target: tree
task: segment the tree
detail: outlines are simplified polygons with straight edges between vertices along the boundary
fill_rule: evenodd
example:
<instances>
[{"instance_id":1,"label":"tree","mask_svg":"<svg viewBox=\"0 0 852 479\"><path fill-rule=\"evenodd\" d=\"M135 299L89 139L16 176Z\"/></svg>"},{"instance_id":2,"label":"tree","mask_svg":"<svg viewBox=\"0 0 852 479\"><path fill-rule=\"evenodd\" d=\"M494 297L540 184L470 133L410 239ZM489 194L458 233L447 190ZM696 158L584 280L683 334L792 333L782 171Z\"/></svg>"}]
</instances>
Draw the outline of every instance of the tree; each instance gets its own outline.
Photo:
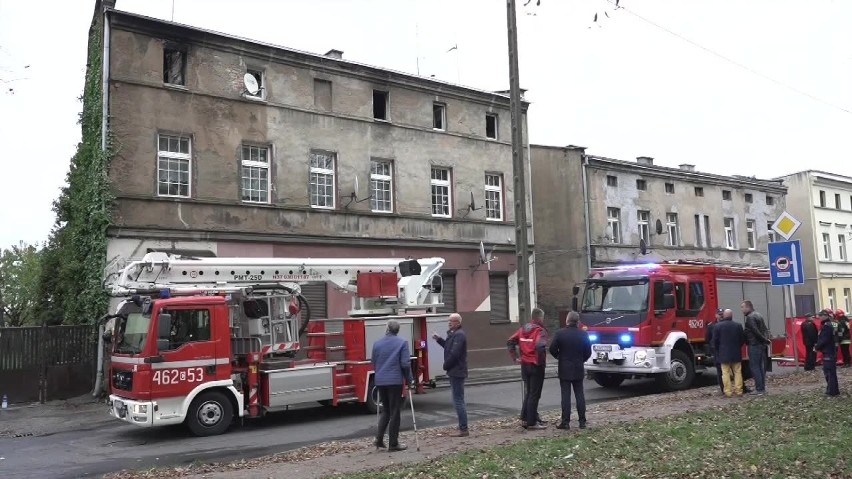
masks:
<instances>
[{"instance_id":1,"label":"tree","mask_svg":"<svg viewBox=\"0 0 852 479\"><path fill-rule=\"evenodd\" d=\"M42 251L35 246L22 243L3 250L0 254L0 306L6 325L11 326L20 326L38 323L39 297L41 274L41 255Z\"/></svg>"}]
</instances>

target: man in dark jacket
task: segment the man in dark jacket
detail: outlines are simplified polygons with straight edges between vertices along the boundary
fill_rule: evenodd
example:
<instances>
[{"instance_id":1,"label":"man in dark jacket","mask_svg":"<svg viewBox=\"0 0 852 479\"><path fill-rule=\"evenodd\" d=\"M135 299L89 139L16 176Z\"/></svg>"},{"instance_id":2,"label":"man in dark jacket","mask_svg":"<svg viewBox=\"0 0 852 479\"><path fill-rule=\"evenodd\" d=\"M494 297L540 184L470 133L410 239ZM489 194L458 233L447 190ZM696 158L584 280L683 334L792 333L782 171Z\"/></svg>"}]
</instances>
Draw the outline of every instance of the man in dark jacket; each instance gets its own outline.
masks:
<instances>
[{"instance_id":1,"label":"man in dark jacket","mask_svg":"<svg viewBox=\"0 0 852 479\"><path fill-rule=\"evenodd\" d=\"M836 364L837 360L837 351L835 339L835 332L829 317L822 320L818 341L814 349L822 353L823 370L827 385L825 394L831 397L839 396L840 394L837 376Z\"/></svg>"},{"instance_id":2,"label":"man in dark jacket","mask_svg":"<svg viewBox=\"0 0 852 479\"><path fill-rule=\"evenodd\" d=\"M447 338L443 339L437 334L433 335L434 340L444 349L444 361L443 368L446 372L450 382L452 396L458 418L459 432L449 435L453 437L465 437L469 435L464 393L464 382L468 374L466 333L462 328L462 317L458 313L454 313L449 316Z\"/></svg>"},{"instance_id":3,"label":"man in dark jacket","mask_svg":"<svg viewBox=\"0 0 852 479\"><path fill-rule=\"evenodd\" d=\"M717 382L723 395L724 393L724 386L722 380L722 368L715 350L713 346L713 339L716 325L722 320L724 310L720 308L716 312L715 320L707 325L705 335L705 342L707 346L709 355L713 357L717 374Z\"/></svg>"},{"instance_id":4,"label":"man in dark jacket","mask_svg":"<svg viewBox=\"0 0 852 479\"><path fill-rule=\"evenodd\" d=\"M844 311L838 308L835 312L835 323L833 323L836 329L835 334L842 357L843 363L842 367L847 368L852 364L852 358L850 358L850 343L852 343L852 334L850 334L850 328L848 319Z\"/></svg>"},{"instance_id":5,"label":"man in dark jacket","mask_svg":"<svg viewBox=\"0 0 852 479\"><path fill-rule=\"evenodd\" d=\"M752 301L745 300L741 305L741 310L745 317L745 327L744 331L748 346L748 352L749 364L755 383L755 390L752 394L761 395L767 394L765 388L767 352L767 346L771 343L769 331L761 314L755 311Z\"/></svg>"},{"instance_id":6,"label":"man in dark jacket","mask_svg":"<svg viewBox=\"0 0 852 479\"><path fill-rule=\"evenodd\" d=\"M411 368L410 350L407 341L397 336L401 325L393 319L387 322L387 331L385 336L374 343L371 361L374 368L374 384L378 390L380 399L384 407L379 421L377 435L374 444L378 448L384 448L384 434L387 429L389 440L387 450L391 452L404 450L408 447L398 442L400 422L400 412L403 399L402 393L404 384L408 383L410 388L414 388L414 383Z\"/></svg>"},{"instance_id":7,"label":"man in dark jacket","mask_svg":"<svg viewBox=\"0 0 852 479\"><path fill-rule=\"evenodd\" d=\"M522 426L526 429L545 429L547 426L538 422L538 405L542 391L545 373L547 340L548 335L543 323L544 313L541 309L535 308L532 312L530 322L521 327L507 342L507 347L514 362L521 364L522 379L524 384L524 401L522 411ZM516 350L516 348L520 350L520 356Z\"/></svg>"},{"instance_id":8,"label":"man in dark jacket","mask_svg":"<svg viewBox=\"0 0 852 479\"><path fill-rule=\"evenodd\" d=\"M558 429L569 429L571 410L571 391L573 387L579 421L580 430L586 428L586 409L583 385L584 375L584 364L591 356L591 342L586 331L578 329L579 317L578 312L570 311L567 317L566 327L559 330L556 334L550 346L549 351L552 356L558 360L558 375L560 380L562 415Z\"/></svg>"},{"instance_id":9,"label":"man in dark jacket","mask_svg":"<svg viewBox=\"0 0 852 479\"><path fill-rule=\"evenodd\" d=\"M808 313L800 328L800 332L805 348L805 360L804 371L811 371L815 369L816 359L816 352L814 349L818 340L818 331L813 319L814 314Z\"/></svg>"},{"instance_id":10,"label":"man in dark jacket","mask_svg":"<svg viewBox=\"0 0 852 479\"><path fill-rule=\"evenodd\" d=\"M722 378L725 396L730 397L734 395L741 396L743 392L742 359L742 346L746 341L743 327L732 320L733 313L730 309L726 309L723 314L723 319L715 326L713 334L713 348L721 364L722 370Z\"/></svg>"}]
</instances>

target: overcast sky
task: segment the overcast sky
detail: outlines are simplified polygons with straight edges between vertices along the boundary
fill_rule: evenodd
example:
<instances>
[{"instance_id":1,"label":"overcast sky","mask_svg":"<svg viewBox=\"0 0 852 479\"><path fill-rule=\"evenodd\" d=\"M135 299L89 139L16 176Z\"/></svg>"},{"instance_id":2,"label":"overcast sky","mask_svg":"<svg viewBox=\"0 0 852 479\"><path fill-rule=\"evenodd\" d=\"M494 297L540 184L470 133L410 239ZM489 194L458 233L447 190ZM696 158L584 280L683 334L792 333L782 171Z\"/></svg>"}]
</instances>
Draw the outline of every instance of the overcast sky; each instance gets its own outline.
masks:
<instances>
[{"instance_id":1,"label":"overcast sky","mask_svg":"<svg viewBox=\"0 0 852 479\"><path fill-rule=\"evenodd\" d=\"M592 154L628 160L651 155L659 165L695 164L700 171L770 177L811 168L852 176L852 11L852 0L621 0L619 10L606 0L542 0L539 8L534 0L519 12L521 84L532 104L529 121L532 143L583 146ZM418 73L483 89L508 89L505 2L497 0L120 0L116 8L177 22L318 53L334 48L343 51L346 59L412 73ZM51 205L62 185L81 130L77 124L84 75L87 32L95 3L91 0L0 0L0 144L4 145L0 173L0 246L45 240L53 222Z\"/></svg>"}]
</instances>

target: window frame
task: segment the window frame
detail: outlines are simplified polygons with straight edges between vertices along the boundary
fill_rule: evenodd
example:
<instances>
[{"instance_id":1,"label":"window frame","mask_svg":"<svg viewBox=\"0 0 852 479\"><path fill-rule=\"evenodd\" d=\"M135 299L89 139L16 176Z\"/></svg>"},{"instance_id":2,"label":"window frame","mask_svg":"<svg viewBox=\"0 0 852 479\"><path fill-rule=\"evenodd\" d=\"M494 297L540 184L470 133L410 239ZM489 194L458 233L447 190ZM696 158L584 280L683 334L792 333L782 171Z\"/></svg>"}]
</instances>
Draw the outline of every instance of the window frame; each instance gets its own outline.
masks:
<instances>
[{"instance_id":1,"label":"window frame","mask_svg":"<svg viewBox=\"0 0 852 479\"><path fill-rule=\"evenodd\" d=\"M680 234L678 218L678 213L668 212L666 215L666 224L669 246L676 247L680 246ZM674 239L673 236L673 231L674 233Z\"/></svg>"},{"instance_id":2,"label":"window frame","mask_svg":"<svg viewBox=\"0 0 852 479\"><path fill-rule=\"evenodd\" d=\"M178 351L183 347L192 344L212 342L214 337L213 330L212 312L210 308L188 307L183 307L179 306L174 308L164 308L159 314L169 314L172 318L172 328L174 328L175 321L179 314L198 313L205 313L207 325L206 329L208 334L207 338L181 342L175 346L171 337L169 340L169 347L161 352L174 352Z\"/></svg>"},{"instance_id":3,"label":"window frame","mask_svg":"<svg viewBox=\"0 0 852 479\"><path fill-rule=\"evenodd\" d=\"M338 204L337 197L337 167L338 157L336 152L327 150L314 149L309 152L309 163L308 194L309 204L312 209L325 210L335 210ZM332 190L331 194L332 206L315 205L313 195L311 191L311 187L314 174L331 176L332 182L331 186ZM331 157L332 165L331 169L315 167L312 165L314 155L327 155Z\"/></svg>"},{"instance_id":4,"label":"window frame","mask_svg":"<svg viewBox=\"0 0 852 479\"><path fill-rule=\"evenodd\" d=\"M747 240L748 250L757 250L756 220L746 220L746 226Z\"/></svg>"},{"instance_id":5,"label":"window frame","mask_svg":"<svg viewBox=\"0 0 852 479\"><path fill-rule=\"evenodd\" d=\"M849 315L849 311L852 310L852 288L843 288L845 310Z\"/></svg>"},{"instance_id":6,"label":"window frame","mask_svg":"<svg viewBox=\"0 0 852 479\"><path fill-rule=\"evenodd\" d=\"M160 132L156 136L157 159L156 176L155 180L157 197L178 198L192 198L193 174L193 165L192 156L193 140L192 135L188 135L176 133ZM186 161L188 178L186 195L176 194L178 195L166 194L160 193L160 170L161 172L160 161L164 158L168 160ZM177 138L180 150L180 139L187 139L188 153L175 152L164 150L160 150L160 141L162 137L173 138ZM166 182L167 186L172 183Z\"/></svg>"},{"instance_id":7,"label":"window frame","mask_svg":"<svg viewBox=\"0 0 852 479\"><path fill-rule=\"evenodd\" d=\"M734 218L730 217L723 218L723 223L725 234L725 248L729 250L737 250L736 226Z\"/></svg>"},{"instance_id":8,"label":"window frame","mask_svg":"<svg viewBox=\"0 0 852 479\"><path fill-rule=\"evenodd\" d=\"M494 172L485 172L485 205L486 220L489 221L500 222L504 221L505 216L504 199L505 184L504 183L504 176L502 173ZM499 206L499 217L489 217L488 198L489 193L497 193L497 202ZM487 184L489 177L496 178L499 184L496 186Z\"/></svg>"},{"instance_id":9,"label":"window frame","mask_svg":"<svg viewBox=\"0 0 852 479\"><path fill-rule=\"evenodd\" d=\"M774 197L770 195L766 195L765 200L766 205L769 206L774 206L775 204L775 197Z\"/></svg>"},{"instance_id":10,"label":"window frame","mask_svg":"<svg viewBox=\"0 0 852 479\"><path fill-rule=\"evenodd\" d=\"M452 218L453 216L453 174L452 169L453 168L433 165L430 168L430 204L431 216L437 218ZM436 205L434 188L446 188L447 204L446 206L447 210L447 214L436 214L435 209ZM434 173L436 171L446 171L447 175L447 179L436 179ZM445 205L439 205L443 208Z\"/></svg>"},{"instance_id":11,"label":"window frame","mask_svg":"<svg viewBox=\"0 0 852 479\"><path fill-rule=\"evenodd\" d=\"M268 145L254 144L245 142L241 144L240 155L240 198L242 203L257 204L272 204L272 148ZM267 201L246 200L244 196L244 185L245 177L243 173L243 168L252 168L265 169L267 176L266 195ZM265 150L267 162L254 161L245 159L245 154L247 147L249 150L249 157L252 157L250 152L252 148Z\"/></svg>"},{"instance_id":12,"label":"window frame","mask_svg":"<svg viewBox=\"0 0 852 479\"><path fill-rule=\"evenodd\" d=\"M433 119L432 126L434 131L438 131L447 132L447 107L446 103L440 102L433 102L432 119ZM440 128L435 126L436 113L436 109L440 109L440 114L441 124Z\"/></svg>"},{"instance_id":13,"label":"window frame","mask_svg":"<svg viewBox=\"0 0 852 479\"><path fill-rule=\"evenodd\" d=\"M499 115L496 113L485 113L485 138L492 140L499 140ZM489 137L488 132L488 122L491 117L494 121L494 135Z\"/></svg>"},{"instance_id":14,"label":"window frame","mask_svg":"<svg viewBox=\"0 0 852 479\"><path fill-rule=\"evenodd\" d=\"M747 203L752 204L754 199L753 194L751 193L744 193L744 202Z\"/></svg>"},{"instance_id":15,"label":"window frame","mask_svg":"<svg viewBox=\"0 0 852 479\"><path fill-rule=\"evenodd\" d=\"M372 108L372 117L374 121L385 122L391 122L390 109L390 93L388 90L384 90L376 88L373 88L372 93L372 100L371 104ZM384 96L384 118L378 118L376 115L376 94L381 92Z\"/></svg>"},{"instance_id":16,"label":"window frame","mask_svg":"<svg viewBox=\"0 0 852 479\"><path fill-rule=\"evenodd\" d=\"M265 101L267 98L266 77L266 73L264 69L248 66L245 73L254 75L258 83L258 90L257 94L252 94L246 90L244 97L254 101ZM259 73L259 78L253 74L253 73Z\"/></svg>"},{"instance_id":17,"label":"window frame","mask_svg":"<svg viewBox=\"0 0 852 479\"><path fill-rule=\"evenodd\" d=\"M607 226L611 229L612 233L610 240L612 244L623 244L623 238L621 232L621 216L620 218L621 209L614 207L607 207Z\"/></svg>"},{"instance_id":18,"label":"window frame","mask_svg":"<svg viewBox=\"0 0 852 479\"><path fill-rule=\"evenodd\" d=\"M646 210L637 210L637 224L639 235L640 240L644 239L646 244L646 245L650 245L650 211ZM645 218L642 217L644 213Z\"/></svg>"},{"instance_id":19,"label":"window frame","mask_svg":"<svg viewBox=\"0 0 852 479\"><path fill-rule=\"evenodd\" d=\"M636 180L636 187L637 191L647 191L647 181L644 179L642 179L641 178Z\"/></svg>"},{"instance_id":20,"label":"window frame","mask_svg":"<svg viewBox=\"0 0 852 479\"><path fill-rule=\"evenodd\" d=\"M772 243L777 241L777 236L776 232L772 229L774 222L767 222L767 239L768 243Z\"/></svg>"},{"instance_id":21,"label":"window frame","mask_svg":"<svg viewBox=\"0 0 852 479\"><path fill-rule=\"evenodd\" d=\"M732 201L732 191L723 189L722 192L722 200L725 201Z\"/></svg>"},{"instance_id":22,"label":"window frame","mask_svg":"<svg viewBox=\"0 0 852 479\"><path fill-rule=\"evenodd\" d=\"M675 187L674 183L673 183L668 182L664 183L664 188L665 194L672 195L676 194L675 193Z\"/></svg>"},{"instance_id":23,"label":"window frame","mask_svg":"<svg viewBox=\"0 0 852 479\"><path fill-rule=\"evenodd\" d=\"M822 232L822 240L823 249L824 261L832 261L831 240L830 233Z\"/></svg>"},{"instance_id":24,"label":"window frame","mask_svg":"<svg viewBox=\"0 0 852 479\"><path fill-rule=\"evenodd\" d=\"M830 308L835 311L837 305L836 290L835 288L828 288L827 291L827 295L829 300Z\"/></svg>"},{"instance_id":25,"label":"window frame","mask_svg":"<svg viewBox=\"0 0 852 479\"><path fill-rule=\"evenodd\" d=\"M618 185L618 177L614 175L606 175L606 183L607 187L617 187Z\"/></svg>"},{"instance_id":26,"label":"window frame","mask_svg":"<svg viewBox=\"0 0 852 479\"><path fill-rule=\"evenodd\" d=\"M387 214L391 214L395 212L394 175L394 167L393 160L377 158L371 158L370 163L370 172L369 176L370 184L370 208L373 213ZM377 189L375 188L376 182L387 182L388 186L390 209L388 210L376 209L377 203L376 193ZM376 173L375 166L380 164L388 166L387 175Z\"/></svg>"},{"instance_id":27,"label":"window frame","mask_svg":"<svg viewBox=\"0 0 852 479\"><path fill-rule=\"evenodd\" d=\"M848 261L847 248L846 234L838 234L838 240L839 252L838 261Z\"/></svg>"},{"instance_id":28,"label":"window frame","mask_svg":"<svg viewBox=\"0 0 852 479\"><path fill-rule=\"evenodd\" d=\"M840 210L842 209L842 203L841 194L837 193L833 196L835 196L835 209Z\"/></svg>"},{"instance_id":29,"label":"window frame","mask_svg":"<svg viewBox=\"0 0 852 479\"><path fill-rule=\"evenodd\" d=\"M187 88L188 52L188 47L181 45L176 45L164 44L163 49L163 73L162 77L164 85L172 87ZM167 81L168 70L166 69L168 52L176 52L181 54L181 75L183 83L174 83Z\"/></svg>"},{"instance_id":30,"label":"window frame","mask_svg":"<svg viewBox=\"0 0 852 479\"><path fill-rule=\"evenodd\" d=\"M704 197L704 188L699 186L695 186L697 187L694 187L694 195L697 197Z\"/></svg>"},{"instance_id":31,"label":"window frame","mask_svg":"<svg viewBox=\"0 0 852 479\"><path fill-rule=\"evenodd\" d=\"M825 208L827 204L827 199L826 192L823 190L819 190L819 204L818 202L819 207Z\"/></svg>"}]
</instances>

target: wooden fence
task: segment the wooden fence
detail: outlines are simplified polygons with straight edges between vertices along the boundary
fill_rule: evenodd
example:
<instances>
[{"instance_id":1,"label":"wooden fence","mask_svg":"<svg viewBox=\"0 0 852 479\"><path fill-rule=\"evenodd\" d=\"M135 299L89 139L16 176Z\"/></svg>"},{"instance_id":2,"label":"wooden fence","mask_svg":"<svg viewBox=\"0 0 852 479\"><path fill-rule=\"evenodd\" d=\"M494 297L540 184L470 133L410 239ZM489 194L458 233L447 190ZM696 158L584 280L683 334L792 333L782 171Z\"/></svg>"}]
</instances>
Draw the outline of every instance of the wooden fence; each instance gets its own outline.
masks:
<instances>
[{"instance_id":1,"label":"wooden fence","mask_svg":"<svg viewBox=\"0 0 852 479\"><path fill-rule=\"evenodd\" d=\"M11 402L43 401L57 399L66 399L91 391L94 382L97 345L96 329L90 325L74 326L56 326L5 328L0 328L0 396L6 394Z\"/></svg>"}]
</instances>

